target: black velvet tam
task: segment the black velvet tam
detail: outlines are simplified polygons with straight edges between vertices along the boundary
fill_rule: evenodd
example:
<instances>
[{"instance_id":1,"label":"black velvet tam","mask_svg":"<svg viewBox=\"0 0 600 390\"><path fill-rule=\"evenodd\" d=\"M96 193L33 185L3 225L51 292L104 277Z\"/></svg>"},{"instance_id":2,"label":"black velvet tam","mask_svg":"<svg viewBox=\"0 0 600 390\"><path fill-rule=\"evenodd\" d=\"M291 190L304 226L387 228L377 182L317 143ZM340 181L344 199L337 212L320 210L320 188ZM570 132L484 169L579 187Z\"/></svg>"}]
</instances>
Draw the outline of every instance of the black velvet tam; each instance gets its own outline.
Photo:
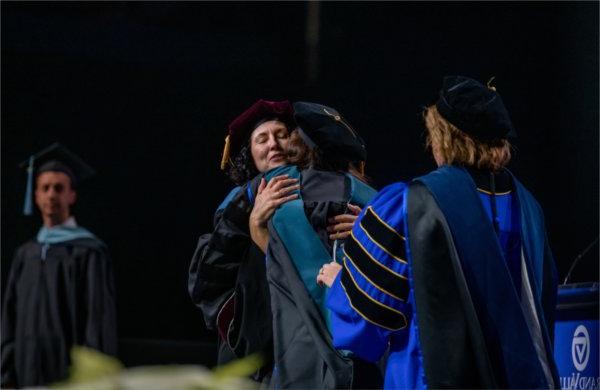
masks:
<instances>
[{"instance_id":1,"label":"black velvet tam","mask_svg":"<svg viewBox=\"0 0 600 390\"><path fill-rule=\"evenodd\" d=\"M332 153L337 157L341 157L351 161L365 161L367 156L365 144L363 140L347 121L335 109L320 104L307 102L297 102L293 104L295 120L305 136L309 138L307 144L312 144L317 146L326 153Z\"/></svg>"},{"instance_id":2,"label":"black velvet tam","mask_svg":"<svg viewBox=\"0 0 600 390\"><path fill-rule=\"evenodd\" d=\"M493 87L487 87L475 80L461 76L446 76L443 81L443 86L436 104L437 109L444 118L460 130L481 141L488 141L496 139L516 139L516 133L508 113L500 96Z\"/></svg>"}]
</instances>

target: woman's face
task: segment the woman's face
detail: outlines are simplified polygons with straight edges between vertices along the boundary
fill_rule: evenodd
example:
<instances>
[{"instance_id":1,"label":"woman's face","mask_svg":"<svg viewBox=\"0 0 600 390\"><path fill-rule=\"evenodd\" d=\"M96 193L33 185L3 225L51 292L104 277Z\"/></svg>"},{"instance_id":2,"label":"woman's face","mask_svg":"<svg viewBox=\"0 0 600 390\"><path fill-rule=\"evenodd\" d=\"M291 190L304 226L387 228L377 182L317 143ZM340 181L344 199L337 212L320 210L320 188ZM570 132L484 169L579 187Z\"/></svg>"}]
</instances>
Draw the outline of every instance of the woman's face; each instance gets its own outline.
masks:
<instances>
[{"instance_id":1,"label":"woman's face","mask_svg":"<svg viewBox=\"0 0 600 390\"><path fill-rule=\"evenodd\" d=\"M251 154L255 165L258 171L262 173L274 168L287 164L287 151L290 139L290 135L285 124L278 120L271 120L263 123L256 128L252 133L250 137L250 144Z\"/></svg>"}]
</instances>

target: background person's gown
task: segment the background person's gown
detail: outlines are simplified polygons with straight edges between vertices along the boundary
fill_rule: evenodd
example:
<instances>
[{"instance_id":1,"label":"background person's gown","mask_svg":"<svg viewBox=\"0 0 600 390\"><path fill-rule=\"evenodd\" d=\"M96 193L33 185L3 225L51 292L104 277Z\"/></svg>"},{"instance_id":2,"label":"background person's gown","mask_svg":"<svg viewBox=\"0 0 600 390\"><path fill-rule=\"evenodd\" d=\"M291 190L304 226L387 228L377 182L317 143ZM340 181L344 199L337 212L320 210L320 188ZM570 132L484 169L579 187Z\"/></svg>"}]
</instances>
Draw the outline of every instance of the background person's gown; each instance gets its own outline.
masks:
<instances>
[{"instance_id":1,"label":"background person's gown","mask_svg":"<svg viewBox=\"0 0 600 390\"><path fill-rule=\"evenodd\" d=\"M99 240L92 238L78 238L46 246L32 240L18 248L14 257L4 294L1 341L2 345L1 362L3 387L9 385L21 387L46 385L65 378L68 372L70 348L74 345L87 346L108 354L116 355L117 343L114 284L112 266L105 245Z\"/></svg>"}]
</instances>

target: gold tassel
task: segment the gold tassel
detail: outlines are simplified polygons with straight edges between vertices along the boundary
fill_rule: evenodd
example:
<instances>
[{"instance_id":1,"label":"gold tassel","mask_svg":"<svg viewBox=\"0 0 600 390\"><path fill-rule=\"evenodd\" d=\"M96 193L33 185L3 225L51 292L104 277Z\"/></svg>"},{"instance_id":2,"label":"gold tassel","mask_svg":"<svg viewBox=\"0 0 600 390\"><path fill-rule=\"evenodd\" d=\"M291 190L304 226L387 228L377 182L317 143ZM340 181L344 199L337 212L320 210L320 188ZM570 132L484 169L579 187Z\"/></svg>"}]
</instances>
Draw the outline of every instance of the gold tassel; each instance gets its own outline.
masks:
<instances>
[{"instance_id":1,"label":"gold tassel","mask_svg":"<svg viewBox=\"0 0 600 390\"><path fill-rule=\"evenodd\" d=\"M362 176L363 175L364 177L365 173L365 169L366 163L365 161L360 161L359 164L359 170Z\"/></svg>"},{"instance_id":2,"label":"gold tassel","mask_svg":"<svg viewBox=\"0 0 600 390\"><path fill-rule=\"evenodd\" d=\"M491 85L492 81L496 78L495 77L494 75L487 83L487 87L492 90L495 91L496 91L496 87Z\"/></svg>"},{"instance_id":3,"label":"gold tassel","mask_svg":"<svg viewBox=\"0 0 600 390\"><path fill-rule=\"evenodd\" d=\"M220 165L221 170L225 170L230 160L230 147L231 143L229 134L225 139L225 143L223 151L223 153Z\"/></svg>"}]
</instances>

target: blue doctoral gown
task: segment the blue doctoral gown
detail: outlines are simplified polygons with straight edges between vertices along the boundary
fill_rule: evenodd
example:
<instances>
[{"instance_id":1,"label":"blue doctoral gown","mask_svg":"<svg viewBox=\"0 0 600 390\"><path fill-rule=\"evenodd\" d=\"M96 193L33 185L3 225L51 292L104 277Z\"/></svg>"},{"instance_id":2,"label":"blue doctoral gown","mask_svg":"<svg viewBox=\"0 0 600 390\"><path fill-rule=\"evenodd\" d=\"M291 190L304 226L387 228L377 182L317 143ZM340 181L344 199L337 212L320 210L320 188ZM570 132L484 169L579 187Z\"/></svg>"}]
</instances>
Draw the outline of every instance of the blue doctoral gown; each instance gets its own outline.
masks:
<instances>
[{"instance_id":1,"label":"blue doctoral gown","mask_svg":"<svg viewBox=\"0 0 600 390\"><path fill-rule=\"evenodd\" d=\"M364 359L376 362L389 349L384 388L470 388L495 387L528 388L555 387L558 383L551 351L556 290L556 273L546 239L542 212L532 195L507 171L502 172L511 184L511 191L494 191L494 196L477 184L465 169L445 166L408 184L398 183L385 187L361 214L345 247L344 266L328 294L327 303L332 312L332 325L335 348L350 350ZM491 216L495 215L496 231Z\"/></svg>"}]
</instances>

